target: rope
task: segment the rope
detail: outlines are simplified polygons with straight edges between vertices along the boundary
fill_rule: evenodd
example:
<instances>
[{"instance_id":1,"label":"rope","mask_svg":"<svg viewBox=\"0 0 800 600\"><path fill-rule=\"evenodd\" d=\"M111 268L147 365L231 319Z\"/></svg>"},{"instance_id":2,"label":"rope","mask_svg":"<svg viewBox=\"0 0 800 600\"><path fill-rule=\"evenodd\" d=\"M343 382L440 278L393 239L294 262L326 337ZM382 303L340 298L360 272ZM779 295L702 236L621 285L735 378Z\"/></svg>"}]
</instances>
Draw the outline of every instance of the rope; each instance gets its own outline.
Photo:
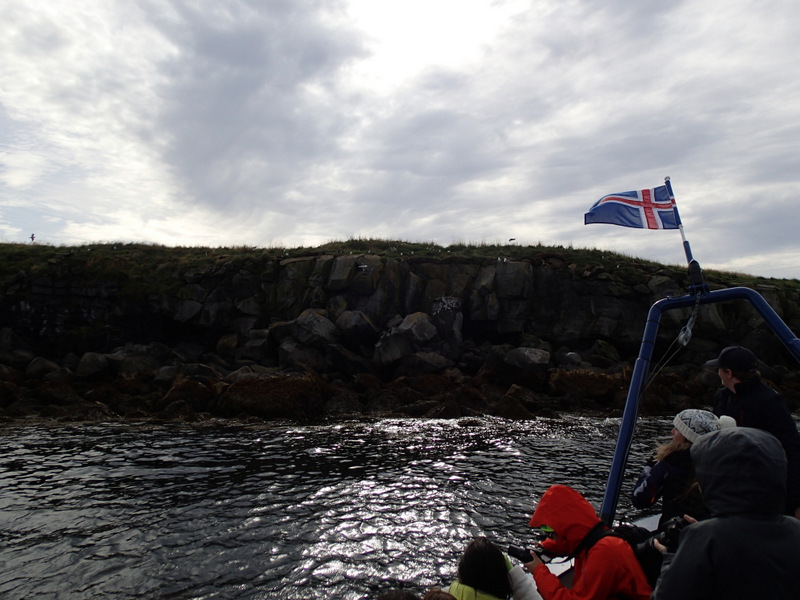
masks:
<instances>
[{"instance_id":1,"label":"rope","mask_svg":"<svg viewBox=\"0 0 800 600\"><path fill-rule=\"evenodd\" d=\"M700 303L700 295L698 292L691 316L667 349L662 357L650 372L647 380L640 393L640 398L644 392L660 373L678 354L681 350L687 346L692 336L692 330L694 326L698 315Z\"/></svg>"}]
</instances>

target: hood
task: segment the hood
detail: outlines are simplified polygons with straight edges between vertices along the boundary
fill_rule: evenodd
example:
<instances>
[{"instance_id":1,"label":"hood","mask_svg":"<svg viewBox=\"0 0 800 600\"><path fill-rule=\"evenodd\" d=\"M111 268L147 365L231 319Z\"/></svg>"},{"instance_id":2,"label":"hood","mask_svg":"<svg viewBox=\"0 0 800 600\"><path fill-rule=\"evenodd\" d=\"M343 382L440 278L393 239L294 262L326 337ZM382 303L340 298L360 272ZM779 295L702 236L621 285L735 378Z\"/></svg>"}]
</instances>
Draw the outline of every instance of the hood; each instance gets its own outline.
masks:
<instances>
[{"instance_id":1,"label":"hood","mask_svg":"<svg viewBox=\"0 0 800 600\"><path fill-rule=\"evenodd\" d=\"M565 485L553 485L545 492L538 504L528 524L536 529L544 525L551 527L557 535L557 539L548 539L542 542L542 547L549 553L556 556L566 556L572 553L584 538L600 521L594 508L579 492Z\"/></svg>"},{"instance_id":2,"label":"hood","mask_svg":"<svg viewBox=\"0 0 800 600\"><path fill-rule=\"evenodd\" d=\"M769 515L780 514L784 508L786 492L787 460L781 444L773 435L761 430L743 427L720 430L703 436L692 446L690 451L698 481L707 507L713 516L744 513Z\"/></svg>"}]
</instances>

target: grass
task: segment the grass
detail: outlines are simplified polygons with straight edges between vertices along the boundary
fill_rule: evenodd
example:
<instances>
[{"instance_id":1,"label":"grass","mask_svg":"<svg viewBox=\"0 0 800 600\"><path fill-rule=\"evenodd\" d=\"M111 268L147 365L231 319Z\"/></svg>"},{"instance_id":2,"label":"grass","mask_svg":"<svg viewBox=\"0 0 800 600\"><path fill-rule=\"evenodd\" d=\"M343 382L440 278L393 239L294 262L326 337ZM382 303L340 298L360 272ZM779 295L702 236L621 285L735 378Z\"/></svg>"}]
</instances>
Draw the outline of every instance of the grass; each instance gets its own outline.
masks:
<instances>
[{"instance_id":1,"label":"grass","mask_svg":"<svg viewBox=\"0 0 800 600\"><path fill-rule=\"evenodd\" d=\"M664 275L687 291L690 284L687 266L661 264L645 259L597 249L537 245L527 246L511 243L458 243L442 246L432 243L370 238L352 238L345 240L332 240L318 247L266 248L248 246L230 247L171 247L154 244L130 243L100 243L76 246L0 243L0 295L10 293L10 298L32 293L34 280L39 277L80 287L111 286L128 299L147 299L164 294L176 294L196 276L221 276L232 272L247 273L264 281L274 277L277 261L305 257L370 254L412 262L432 261L493 263L499 257L515 260L528 260L535 265L546 263L555 268L569 269L578 277L605 274L628 288L647 283L654 275ZM800 280L766 278L740 273L710 270L703 273L711 289L739 286L760 290L771 288L787 322L800 318Z\"/></svg>"},{"instance_id":2,"label":"grass","mask_svg":"<svg viewBox=\"0 0 800 600\"><path fill-rule=\"evenodd\" d=\"M7 282L21 272L28 276L73 277L89 283L95 280L133 287L141 294L165 290L181 283L176 274L221 268L256 268L272 260L325 255L370 254L399 259L495 260L499 257L515 260L543 260L556 259L579 270L605 271L626 282L642 282L642 271L652 274L661 271L683 283L688 279L686 266L666 265L640 258L604 250L542 245L525 246L514 243L465 242L442 246L433 243L358 237L345 240L332 240L318 247L266 248L248 246L230 247L177 247L137 243L100 243L77 246L55 246L36 244L0 243L0 282ZM800 280L773 279L738 273L706 271L706 281L714 285L755 287L765 285L776 285L784 292L800 294Z\"/></svg>"}]
</instances>

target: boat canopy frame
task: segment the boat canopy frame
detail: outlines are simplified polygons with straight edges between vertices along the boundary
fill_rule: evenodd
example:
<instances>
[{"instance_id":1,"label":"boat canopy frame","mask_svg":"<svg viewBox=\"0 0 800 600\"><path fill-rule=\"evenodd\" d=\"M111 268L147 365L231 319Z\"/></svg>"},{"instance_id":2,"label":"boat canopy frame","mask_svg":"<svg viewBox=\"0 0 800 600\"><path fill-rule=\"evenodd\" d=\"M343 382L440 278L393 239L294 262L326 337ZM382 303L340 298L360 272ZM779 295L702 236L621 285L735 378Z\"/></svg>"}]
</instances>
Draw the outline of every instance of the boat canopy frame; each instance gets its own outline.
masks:
<instances>
[{"instance_id":1,"label":"boat canopy frame","mask_svg":"<svg viewBox=\"0 0 800 600\"><path fill-rule=\"evenodd\" d=\"M711 291L702 282L702 274L698 278L699 267L694 260L690 267L690 272L694 285L690 287L690 293L683 296L664 298L655 302L650 308L642 338L638 357L635 362L605 493L599 517L608 524L613 523L624 474L641 403L646 379L649 371L661 317L667 311L701 305L738 300L745 300L749 302L794 357L800 362L800 341L761 295L753 289L742 287L736 287Z\"/></svg>"}]
</instances>

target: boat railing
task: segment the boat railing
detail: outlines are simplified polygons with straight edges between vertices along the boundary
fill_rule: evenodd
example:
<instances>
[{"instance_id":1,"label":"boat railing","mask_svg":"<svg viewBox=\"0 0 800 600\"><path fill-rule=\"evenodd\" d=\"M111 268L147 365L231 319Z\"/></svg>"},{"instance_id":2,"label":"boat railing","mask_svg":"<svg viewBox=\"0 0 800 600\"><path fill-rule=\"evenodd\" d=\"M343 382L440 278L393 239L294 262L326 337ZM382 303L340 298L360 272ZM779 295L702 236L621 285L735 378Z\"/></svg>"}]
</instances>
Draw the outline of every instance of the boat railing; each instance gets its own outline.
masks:
<instances>
[{"instance_id":1,"label":"boat railing","mask_svg":"<svg viewBox=\"0 0 800 600\"><path fill-rule=\"evenodd\" d=\"M800 362L800 341L761 295L753 289L741 287L710 291L702 282L702 275L692 277L693 285L690 289L694 292L682 296L666 298L657 301L650 308L641 342L639 354L634 367L624 409L611 468L599 517L607 523L613 523L624 474L646 381L649 370L661 317L667 311L701 305L737 300L745 300L749 302L795 358Z\"/></svg>"}]
</instances>

